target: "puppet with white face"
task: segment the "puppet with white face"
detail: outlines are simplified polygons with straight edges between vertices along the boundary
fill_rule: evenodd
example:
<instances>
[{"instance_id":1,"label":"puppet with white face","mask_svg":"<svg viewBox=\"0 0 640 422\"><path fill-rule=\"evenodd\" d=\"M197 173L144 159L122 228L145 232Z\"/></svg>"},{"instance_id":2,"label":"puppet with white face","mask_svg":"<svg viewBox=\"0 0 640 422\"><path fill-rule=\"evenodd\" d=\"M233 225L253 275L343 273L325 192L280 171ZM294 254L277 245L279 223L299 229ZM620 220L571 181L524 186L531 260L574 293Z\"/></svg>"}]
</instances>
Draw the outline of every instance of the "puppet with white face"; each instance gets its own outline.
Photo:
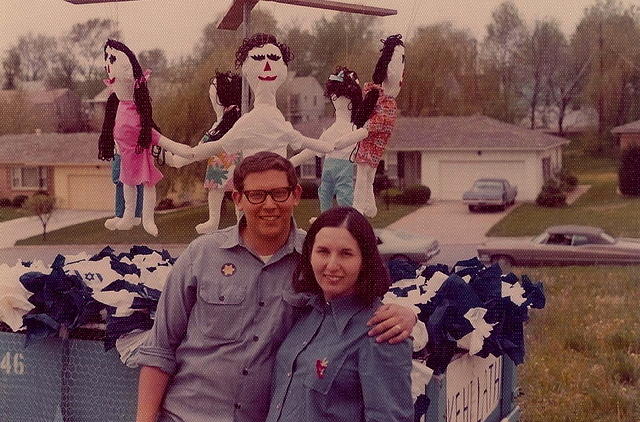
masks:
<instances>
[{"instance_id":1,"label":"puppet with white face","mask_svg":"<svg viewBox=\"0 0 640 422\"><path fill-rule=\"evenodd\" d=\"M317 152L324 153L333 150L333 146L321 141L303 136L286 120L276 105L276 91L285 82L287 75L287 65L292 58L292 54L286 45L278 42L274 35L258 33L246 39L236 53L236 66L240 68L247 81L254 96L254 108L239 119L235 124L219 141L199 145L193 148L194 160L201 160L215 155L221 152L232 153L242 152L244 157L263 151L271 151L286 157L287 146L291 144L294 149L305 147Z\"/></svg>"},{"instance_id":2,"label":"puppet with white face","mask_svg":"<svg viewBox=\"0 0 640 422\"><path fill-rule=\"evenodd\" d=\"M144 73L134 53L124 44L114 40L108 40L104 47L105 69L109 78L104 82L114 90L108 98L102 132L99 139L99 158L105 160L113 160L115 144L121 157L120 180L123 184L125 207L123 216L108 227L120 230L129 230L135 225L136 185L143 184L143 202L142 221L144 229L153 236L157 236L158 230L154 220L154 211L156 196L155 185L163 176L154 165L151 150L151 145L158 145L178 155L191 156L191 149L187 146L170 140L158 132L152 119L152 110L147 84L149 72Z\"/></svg>"},{"instance_id":3,"label":"puppet with white face","mask_svg":"<svg viewBox=\"0 0 640 422\"><path fill-rule=\"evenodd\" d=\"M365 215L372 218L377 214L377 210L373 188L376 170L384 152L397 118L397 106L395 98L399 93L403 77L405 58L405 50L401 35L392 35L382 41L384 45L374 71L372 83L366 83L363 90L365 94L362 110L374 110L367 123L368 136L358 144L355 160L357 167L353 207Z\"/></svg>"},{"instance_id":4,"label":"puppet with white face","mask_svg":"<svg viewBox=\"0 0 640 422\"><path fill-rule=\"evenodd\" d=\"M354 173L354 165L351 159L354 144L364 139L368 134L367 129L363 127L364 122L358 121L359 111L362 101L362 93L357 74L353 71L345 67L338 67L334 73L330 75L325 84L325 96L329 98L335 109L335 122L321 134L320 140L335 145L335 150L325 155L322 171L321 183L318 189L318 195L320 202L320 211L323 212L333 207L334 196L338 206L352 206L354 189L353 177ZM319 154L309 150L305 150L290 159L295 167L314 158Z\"/></svg>"}]
</instances>

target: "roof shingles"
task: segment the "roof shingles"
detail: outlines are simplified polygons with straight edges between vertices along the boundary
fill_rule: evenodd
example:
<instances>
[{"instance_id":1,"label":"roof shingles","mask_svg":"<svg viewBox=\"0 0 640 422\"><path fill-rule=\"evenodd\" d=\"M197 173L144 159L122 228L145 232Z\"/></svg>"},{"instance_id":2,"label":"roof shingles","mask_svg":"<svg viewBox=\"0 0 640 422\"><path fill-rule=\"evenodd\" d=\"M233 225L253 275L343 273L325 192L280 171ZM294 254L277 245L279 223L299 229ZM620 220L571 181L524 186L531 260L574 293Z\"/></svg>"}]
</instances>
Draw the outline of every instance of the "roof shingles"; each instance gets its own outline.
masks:
<instances>
[{"instance_id":1,"label":"roof shingles","mask_svg":"<svg viewBox=\"0 0 640 422\"><path fill-rule=\"evenodd\" d=\"M43 165L59 165L63 164L76 165L102 165L106 163L98 159L98 143L99 133L42 133L40 134L17 134L0 136L0 164Z\"/></svg>"}]
</instances>

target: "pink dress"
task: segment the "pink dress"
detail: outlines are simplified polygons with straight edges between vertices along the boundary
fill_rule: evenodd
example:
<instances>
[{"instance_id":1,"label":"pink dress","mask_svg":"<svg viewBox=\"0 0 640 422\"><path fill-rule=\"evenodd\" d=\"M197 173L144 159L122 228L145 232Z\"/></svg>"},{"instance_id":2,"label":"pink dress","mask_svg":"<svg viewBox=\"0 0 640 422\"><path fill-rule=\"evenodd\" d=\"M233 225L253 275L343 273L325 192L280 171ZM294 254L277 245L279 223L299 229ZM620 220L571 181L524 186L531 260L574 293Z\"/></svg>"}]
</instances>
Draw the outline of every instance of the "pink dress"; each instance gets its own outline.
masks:
<instances>
[{"instance_id":1,"label":"pink dress","mask_svg":"<svg viewBox=\"0 0 640 422\"><path fill-rule=\"evenodd\" d=\"M373 114L369 121L368 126L369 135L363 140L359 142L355 160L359 164L366 164L376 169L381 159L396 122L397 114L397 106L395 98L385 94L381 85L368 82L363 89L363 95L375 88L379 90L380 95L375 106Z\"/></svg>"},{"instance_id":2,"label":"pink dress","mask_svg":"<svg viewBox=\"0 0 640 422\"><path fill-rule=\"evenodd\" d=\"M162 179L163 175L155 166L150 147L137 154L135 151L138 140L139 133L141 129L140 117L137 111L134 101L130 100L120 101L117 111L114 129L114 139L118 147L121 157L121 162L120 181L126 185L134 185L143 184L154 186ZM151 139L151 145L157 145L161 135L154 129L152 129Z\"/></svg>"}]
</instances>

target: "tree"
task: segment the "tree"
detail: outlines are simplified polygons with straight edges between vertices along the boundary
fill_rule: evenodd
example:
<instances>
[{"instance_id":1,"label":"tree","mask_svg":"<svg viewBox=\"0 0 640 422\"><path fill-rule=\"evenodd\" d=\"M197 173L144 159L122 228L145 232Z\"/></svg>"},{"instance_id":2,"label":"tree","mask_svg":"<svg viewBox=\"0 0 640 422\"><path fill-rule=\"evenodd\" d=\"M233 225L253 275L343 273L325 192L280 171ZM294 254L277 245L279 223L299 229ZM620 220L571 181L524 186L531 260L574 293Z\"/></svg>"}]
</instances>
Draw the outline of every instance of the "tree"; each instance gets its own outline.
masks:
<instances>
[{"instance_id":1,"label":"tree","mask_svg":"<svg viewBox=\"0 0 640 422\"><path fill-rule=\"evenodd\" d=\"M16 85L17 81L20 77L21 73L21 60L20 55L16 47L13 47L8 50L7 55L2 62L2 64L4 75L4 82L3 89L11 90L16 88L17 84Z\"/></svg>"},{"instance_id":2,"label":"tree","mask_svg":"<svg viewBox=\"0 0 640 422\"><path fill-rule=\"evenodd\" d=\"M568 44L566 39L560 29L558 22L554 20L548 20L546 21L536 21L534 28L530 35L524 44L522 54L524 67L525 77L528 81L530 124L530 129L535 129L536 125L536 112L541 99L548 94L549 80L556 71L558 67L558 52L561 51L565 52Z\"/></svg>"},{"instance_id":3,"label":"tree","mask_svg":"<svg viewBox=\"0 0 640 422\"><path fill-rule=\"evenodd\" d=\"M80 72L85 80L101 79L102 72L103 48L104 44L108 38L119 39L121 35L117 27L117 23L110 19L93 18L83 23L78 23L73 25L68 35L69 40L72 42L75 50L74 52L80 63Z\"/></svg>"},{"instance_id":4,"label":"tree","mask_svg":"<svg viewBox=\"0 0 640 422\"><path fill-rule=\"evenodd\" d=\"M35 35L31 33L19 38L16 46L16 50L19 54L21 59L21 73L23 80L30 81L42 80L46 76L48 68L51 62L51 57L56 48L56 42L55 38L39 34Z\"/></svg>"},{"instance_id":5,"label":"tree","mask_svg":"<svg viewBox=\"0 0 640 422\"><path fill-rule=\"evenodd\" d=\"M151 69L155 75L163 72L167 69L168 65L168 61L165 54L164 50L158 48L149 50L145 50L139 53L138 56L139 62L143 69Z\"/></svg>"},{"instance_id":6,"label":"tree","mask_svg":"<svg viewBox=\"0 0 640 422\"><path fill-rule=\"evenodd\" d=\"M442 23L417 28L413 37L406 42L407 59L403 87L397 100L399 108L407 115L415 116L424 115L463 115L480 111L480 98L478 90L478 77L476 69L477 52L475 39L466 31L453 28L450 23Z\"/></svg>"},{"instance_id":7,"label":"tree","mask_svg":"<svg viewBox=\"0 0 640 422\"><path fill-rule=\"evenodd\" d=\"M31 113L32 105L22 90L18 88L9 95L0 100L0 131L0 135L26 133L32 133L39 125L38 117Z\"/></svg>"},{"instance_id":8,"label":"tree","mask_svg":"<svg viewBox=\"0 0 640 422\"><path fill-rule=\"evenodd\" d=\"M52 54L50 67L47 78L47 85L51 88L68 88L74 90L76 89L76 77L80 71L80 64L78 59L73 52L72 44L68 37L63 37L59 39L58 46Z\"/></svg>"},{"instance_id":9,"label":"tree","mask_svg":"<svg viewBox=\"0 0 640 422\"><path fill-rule=\"evenodd\" d=\"M504 121L513 122L516 118L518 113L516 100L520 97L520 84L518 70L521 58L519 54L527 37L527 30L523 21L520 17L516 6L510 1L504 1L492 13L492 19L487 28L487 34L482 45L482 54L483 72L488 73L495 73L499 81L498 92L494 93L497 100L495 106L490 109L490 114Z\"/></svg>"},{"instance_id":10,"label":"tree","mask_svg":"<svg viewBox=\"0 0 640 422\"><path fill-rule=\"evenodd\" d=\"M597 108L599 117L598 131L602 139L608 137L609 129L637 117L630 114L635 100L633 95L640 70L636 60L640 55L640 16L637 8L630 6L626 8L617 0L600 0L586 10L571 39L572 50L579 62L589 61L590 65L586 71L583 101Z\"/></svg>"},{"instance_id":11,"label":"tree","mask_svg":"<svg viewBox=\"0 0 640 422\"><path fill-rule=\"evenodd\" d=\"M46 241L46 231L48 222L56 209L56 198L44 194L39 193L32 196L23 204L23 208L28 210L39 218L43 228L43 235L42 240Z\"/></svg>"}]
</instances>

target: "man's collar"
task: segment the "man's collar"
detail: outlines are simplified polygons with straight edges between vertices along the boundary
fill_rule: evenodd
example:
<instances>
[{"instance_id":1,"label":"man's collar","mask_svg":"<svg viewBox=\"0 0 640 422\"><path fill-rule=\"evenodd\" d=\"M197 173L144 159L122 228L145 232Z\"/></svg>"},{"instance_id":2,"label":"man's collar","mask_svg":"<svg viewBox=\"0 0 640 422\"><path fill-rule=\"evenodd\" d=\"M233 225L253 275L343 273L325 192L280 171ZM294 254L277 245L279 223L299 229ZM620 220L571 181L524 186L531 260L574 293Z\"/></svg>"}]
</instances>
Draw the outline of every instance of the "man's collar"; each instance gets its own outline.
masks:
<instances>
[{"instance_id":1,"label":"man's collar","mask_svg":"<svg viewBox=\"0 0 640 422\"><path fill-rule=\"evenodd\" d=\"M289 235L286 243L276 254L280 251L284 251L286 254L295 251L301 254L302 252L302 248L306 232L298 228L294 218L292 216ZM220 244L220 248L229 249L238 246L246 246L242 238L241 233L242 228L246 225L246 220L244 214L240 219L237 224L226 229L227 235L227 239Z\"/></svg>"},{"instance_id":2,"label":"man's collar","mask_svg":"<svg viewBox=\"0 0 640 422\"><path fill-rule=\"evenodd\" d=\"M342 335L347 325L353 316L367 306L363 302L357 294L353 294L348 296L333 299L327 302L321 294L317 294L310 302L310 305L323 314L331 315L333 319L339 334Z\"/></svg>"}]
</instances>

